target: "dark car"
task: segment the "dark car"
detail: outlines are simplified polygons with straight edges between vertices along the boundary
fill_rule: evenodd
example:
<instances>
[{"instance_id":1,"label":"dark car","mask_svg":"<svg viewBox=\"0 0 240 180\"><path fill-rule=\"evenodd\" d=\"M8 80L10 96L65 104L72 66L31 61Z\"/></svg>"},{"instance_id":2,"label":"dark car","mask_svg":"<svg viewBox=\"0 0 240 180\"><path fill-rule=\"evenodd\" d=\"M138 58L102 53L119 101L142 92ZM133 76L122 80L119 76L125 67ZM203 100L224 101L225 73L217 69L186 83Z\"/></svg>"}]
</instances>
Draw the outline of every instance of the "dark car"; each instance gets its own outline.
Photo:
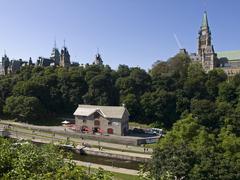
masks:
<instances>
[{"instance_id":1,"label":"dark car","mask_svg":"<svg viewBox=\"0 0 240 180\"><path fill-rule=\"evenodd\" d=\"M133 133L140 134L144 134L146 132L142 129L138 128L134 128L133 131Z\"/></svg>"}]
</instances>

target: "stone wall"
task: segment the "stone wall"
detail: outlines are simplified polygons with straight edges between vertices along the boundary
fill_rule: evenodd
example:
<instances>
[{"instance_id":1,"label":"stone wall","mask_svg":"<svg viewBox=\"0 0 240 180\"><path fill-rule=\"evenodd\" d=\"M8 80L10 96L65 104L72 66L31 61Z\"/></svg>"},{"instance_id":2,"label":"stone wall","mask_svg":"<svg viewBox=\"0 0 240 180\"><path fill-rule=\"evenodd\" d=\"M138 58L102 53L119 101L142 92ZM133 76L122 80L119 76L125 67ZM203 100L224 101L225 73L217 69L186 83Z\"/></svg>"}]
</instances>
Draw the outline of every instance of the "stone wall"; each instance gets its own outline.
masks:
<instances>
[{"instance_id":1,"label":"stone wall","mask_svg":"<svg viewBox=\"0 0 240 180\"><path fill-rule=\"evenodd\" d=\"M233 76L239 73L240 73L240 67L224 67L223 69L225 73L229 76Z\"/></svg>"},{"instance_id":2,"label":"stone wall","mask_svg":"<svg viewBox=\"0 0 240 180\"><path fill-rule=\"evenodd\" d=\"M76 116L75 118L75 122L77 126L84 127L84 126L92 130L92 128L98 128L102 129L104 134L108 134L108 129L112 128L111 129L113 130L113 134L118 135L123 135L124 129L125 128L129 126L127 125L126 124L126 120L116 119L110 118L112 119L105 118L101 116L97 117L99 118L94 118L94 114L92 115L87 117L81 116ZM95 122L98 121L99 123L99 124Z\"/></svg>"}]
</instances>

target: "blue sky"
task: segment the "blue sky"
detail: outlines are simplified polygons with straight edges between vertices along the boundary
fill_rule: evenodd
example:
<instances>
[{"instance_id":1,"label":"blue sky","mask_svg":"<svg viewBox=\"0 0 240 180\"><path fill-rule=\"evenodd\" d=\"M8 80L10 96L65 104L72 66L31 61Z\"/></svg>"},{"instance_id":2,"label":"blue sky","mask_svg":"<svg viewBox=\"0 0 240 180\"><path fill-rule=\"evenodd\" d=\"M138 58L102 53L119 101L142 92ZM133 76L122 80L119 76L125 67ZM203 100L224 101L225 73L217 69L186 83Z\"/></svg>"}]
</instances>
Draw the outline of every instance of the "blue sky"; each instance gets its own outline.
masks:
<instances>
[{"instance_id":1,"label":"blue sky","mask_svg":"<svg viewBox=\"0 0 240 180\"><path fill-rule=\"evenodd\" d=\"M200 27L204 10L207 8L210 27L212 32L213 42L216 51L240 49L240 22L239 24L240 13L239 9L240 5L240 0L130 0L0 0L1 9L0 12L0 51L2 55L5 48L9 58L20 58L28 60L30 56L35 61L38 56L49 57L54 44L54 38L56 37L58 48L62 48L64 38L71 56L71 60L81 63L92 63L98 47L105 64L109 64L115 70L119 64L125 64L129 66L138 66L148 70L156 60L165 60L177 53L179 49L173 35L176 34L182 45L190 52L195 52L197 45L197 34Z\"/></svg>"}]
</instances>

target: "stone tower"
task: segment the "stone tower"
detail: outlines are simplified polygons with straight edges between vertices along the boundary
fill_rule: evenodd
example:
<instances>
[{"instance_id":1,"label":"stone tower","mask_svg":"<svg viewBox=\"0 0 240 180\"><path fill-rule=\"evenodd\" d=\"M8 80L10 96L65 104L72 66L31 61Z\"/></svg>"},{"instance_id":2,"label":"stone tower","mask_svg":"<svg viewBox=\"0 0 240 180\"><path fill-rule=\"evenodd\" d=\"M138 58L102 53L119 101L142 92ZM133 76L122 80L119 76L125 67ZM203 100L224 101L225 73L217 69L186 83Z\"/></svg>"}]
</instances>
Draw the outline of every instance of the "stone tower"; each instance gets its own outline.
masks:
<instances>
[{"instance_id":1,"label":"stone tower","mask_svg":"<svg viewBox=\"0 0 240 180\"><path fill-rule=\"evenodd\" d=\"M60 54L58 48L56 46L56 41L55 41L53 50L52 51L50 59L53 60L53 61L55 65L55 66L59 66L60 64Z\"/></svg>"},{"instance_id":2,"label":"stone tower","mask_svg":"<svg viewBox=\"0 0 240 180\"><path fill-rule=\"evenodd\" d=\"M6 52L2 58L2 67L4 71L4 75L8 74L8 71L10 64L9 58L7 57Z\"/></svg>"},{"instance_id":3,"label":"stone tower","mask_svg":"<svg viewBox=\"0 0 240 180\"><path fill-rule=\"evenodd\" d=\"M103 63L103 61L100 54L98 52L96 56L95 55L95 59L93 63L93 64L100 65L104 64Z\"/></svg>"},{"instance_id":4,"label":"stone tower","mask_svg":"<svg viewBox=\"0 0 240 180\"><path fill-rule=\"evenodd\" d=\"M60 66L65 67L69 67L71 64L70 59L70 55L66 47L65 48L65 44L61 51L60 60Z\"/></svg>"},{"instance_id":5,"label":"stone tower","mask_svg":"<svg viewBox=\"0 0 240 180\"><path fill-rule=\"evenodd\" d=\"M208 23L207 12L204 12L204 14L201 27L199 32L198 43L198 56L202 63L203 69L208 72L208 71L213 69L213 68L218 66L217 61L217 57L215 51L214 53L214 48L211 41L211 32Z\"/></svg>"}]
</instances>

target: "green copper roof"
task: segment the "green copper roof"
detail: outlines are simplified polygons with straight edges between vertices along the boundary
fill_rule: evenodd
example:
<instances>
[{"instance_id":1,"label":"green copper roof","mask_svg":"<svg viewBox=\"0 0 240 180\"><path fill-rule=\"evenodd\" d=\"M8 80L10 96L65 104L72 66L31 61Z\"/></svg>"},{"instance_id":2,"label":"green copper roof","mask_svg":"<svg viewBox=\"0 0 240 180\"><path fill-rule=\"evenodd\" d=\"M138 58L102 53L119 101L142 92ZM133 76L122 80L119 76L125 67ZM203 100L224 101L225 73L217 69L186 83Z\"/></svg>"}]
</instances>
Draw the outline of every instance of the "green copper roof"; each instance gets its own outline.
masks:
<instances>
[{"instance_id":1,"label":"green copper roof","mask_svg":"<svg viewBox=\"0 0 240 180\"><path fill-rule=\"evenodd\" d=\"M233 51L227 51L217 52L217 56L219 59L222 58L227 58L229 61L240 60L240 50L237 50Z\"/></svg>"},{"instance_id":2,"label":"green copper roof","mask_svg":"<svg viewBox=\"0 0 240 180\"><path fill-rule=\"evenodd\" d=\"M202 27L208 27L208 23L207 12L205 10L202 22Z\"/></svg>"}]
</instances>

